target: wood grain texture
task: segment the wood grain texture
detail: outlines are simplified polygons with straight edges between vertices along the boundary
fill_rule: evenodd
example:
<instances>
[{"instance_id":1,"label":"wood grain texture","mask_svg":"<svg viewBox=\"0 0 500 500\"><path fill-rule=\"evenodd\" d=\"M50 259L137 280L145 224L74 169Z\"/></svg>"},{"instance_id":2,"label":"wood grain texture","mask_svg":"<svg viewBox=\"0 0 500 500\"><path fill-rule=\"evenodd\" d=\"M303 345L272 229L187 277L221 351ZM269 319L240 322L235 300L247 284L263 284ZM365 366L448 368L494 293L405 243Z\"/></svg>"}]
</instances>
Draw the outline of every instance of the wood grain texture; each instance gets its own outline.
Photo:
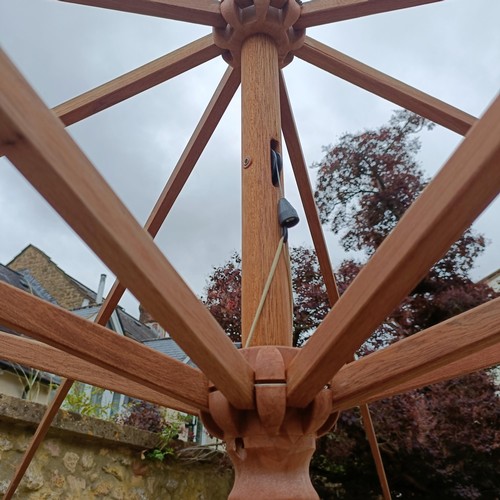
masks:
<instances>
[{"instance_id":1,"label":"wood grain texture","mask_svg":"<svg viewBox=\"0 0 500 500\"><path fill-rule=\"evenodd\" d=\"M214 0L60 0L65 2L104 8L126 12L151 16L217 27L224 27L226 24L220 12L220 5L218 1Z\"/></svg>"},{"instance_id":2,"label":"wood grain texture","mask_svg":"<svg viewBox=\"0 0 500 500\"><path fill-rule=\"evenodd\" d=\"M2 500L10 500L13 496L32 460L39 446L44 439L50 426L65 398L72 386L73 380L64 380L58 389L55 395L43 416L22 458L17 467ZM23 361L16 361L16 359L12 359L17 351L12 345L5 346L2 341L4 334L0 332L0 351L5 359L21 363ZM9 333L8 337L13 337ZM21 351L21 354L26 354Z\"/></svg>"},{"instance_id":3,"label":"wood grain texture","mask_svg":"<svg viewBox=\"0 0 500 500\"><path fill-rule=\"evenodd\" d=\"M375 401L423 387L439 382L449 380L455 378L500 364L500 346L496 344L481 350L476 353L468 355L457 361L448 364L444 366L427 372L423 375L409 380L367 397L367 402Z\"/></svg>"},{"instance_id":4,"label":"wood grain texture","mask_svg":"<svg viewBox=\"0 0 500 500\"><path fill-rule=\"evenodd\" d=\"M226 109L240 82L239 72L229 68L226 72L180 159L150 216L145 226L146 230L154 237L160 228L208 141ZM6 494L12 496L40 444L43 440L65 397L73 385L74 380L70 378L62 381L53 400L49 404L45 413L12 479ZM95 322L104 326L117 306L126 289L116 279L106 299L99 310ZM171 407L189 413L186 406L180 407L181 403L172 400ZM168 406L166 397L162 395L163 401L162 406ZM142 398L154 402L150 397L142 396ZM147 387L142 390L152 392Z\"/></svg>"},{"instance_id":5,"label":"wood grain texture","mask_svg":"<svg viewBox=\"0 0 500 500\"><path fill-rule=\"evenodd\" d=\"M440 258L499 192L500 184L500 98L496 99L482 118L472 129L442 169L425 189L359 274L294 360L289 369L289 403L294 406L305 406L324 385L329 382L345 363L349 362L357 349L425 275L430 267Z\"/></svg>"},{"instance_id":6,"label":"wood grain texture","mask_svg":"<svg viewBox=\"0 0 500 500\"><path fill-rule=\"evenodd\" d=\"M301 16L294 27L300 29L367 16L370 15L423 5L443 0L314 0L304 3Z\"/></svg>"},{"instance_id":7,"label":"wood grain texture","mask_svg":"<svg viewBox=\"0 0 500 500\"><path fill-rule=\"evenodd\" d=\"M377 473L381 487L384 500L390 500L392 498L383 463L371 416L368 406L365 403L360 406L360 411L363 423L363 425L374 461L376 467Z\"/></svg>"},{"instance_id":8,"label":"wood grain texture","mask_svg":"<svg viewBox=\"0 0 500 500\"><path fill-rule=\"evenodd\" d=\"M240 71L232 68L228 68L214 94L181 156L148 219L145 226L146 230L154 237L157 233L190 175L201 154L226 110L240 84Z\"/></svg>"},{"instance_id":9,"label":"wood grain texture","mask_svg":"<svg viewBox=\"0 0 500 500\"><path fill-rule=\"evenodd\" d=\"M245 346L281 236L281 229L278 222L277 206L280 195L279 188L273 186L271 172L271 141L277 141L277 150L281 151L281 129L280 125L278 52L273 40L264 35L254 35L244 42L241 53L242 65L242 157L250 159L251 163L242 173L242 341ZM287 252L282 252L265 304L254 332L251 345L277 345L292 346L292 316Z\"/></svg>"},{"instance_id":10,"label":"wood grain texture","mask_svg":"<svg viewBox=\"0 0 500 500\"><path fill-rule=\"evenodd\" d=\"M339 295L335 278L317 209L298 133L285 82L283 78L283 74L281 71L280 80L280 98L282 129L292 167L310 231L318 260L321 272L325 285L331 307L337 302Z\"/></svg>"},{"instance_id":11,"label":"wood grain texture","mask_svg":"<svg viewBox=\"0 0 500 500\"><path fill-rule=\"evenodd\" d=\"M339 300L339 294L325 239L314 198L311 185L294 118L282 71L280 77L280 96L282 128L292 166L311 234L315 250L331 307ZM390 491L368 406L364 404L359 407L363 418L363 425L369 443L384 497L387 500L391 498Z\"/></svg>"},{"instance_id":12,"label":"wood grain texture","mask_svg":"<svg viewBox=\"0 0 500 500\"><path fill-rule=\"evenodd\" d=\"M22 458L17 467L4 496L4 500L10 500L18 487L38 448L43 441L64 400L71 389L75 380L71 377L62 379L53 398L49 403ZM102 305L94 322L104 326L111 316L124 292L124 288L116 280L105 301ZM0 337L0 350L6 347L9 354L3 353L4 358L21 363L25 362L21 360L14 360L10 357L19 352L19 349L16 351L12 344L13 340L10 340L11 344L3 342ZM61 375L57 370L52 370L48 368L41 368L26 361L26 365ZM28 356L32 354L31 350L25 345L20 352L21 356ZM45 361L53 361L55 356L46 354L39 356ZM87 370L91 374L95 369L102 370L101 368L94 365L88 365ZM38 343L44 349L54 349L51 347ZM70 356L60 351L56 352L64 356ZM78 362L82 362L79 358L71 357ZM58 368L63 368L67 365L63 363ZM129 385L135 382L128 381ZM151 391L148 387L143 389ZM73 366L75 361L69 365Z\"/></svg>"},{"instance_id":13,"label":"wood grain texture","mask_svg":"<svg viewBox=\"0 0 500 500\"><path fill-rule=\"evenodd\" d=\"M374 395L378 395L408 382L418 380L426 382L434 378L436 371L450 364L471 356L486 349L492 349L493 359L500 363L500 297L398 342L384 349L371 354L345 366L333 379L331 383L334 395L334 406L337 410L350 407L360 401L372 400ZM454 365L454 376L462 375L479 366L464 362L461 367ZM450 374L448 366L444 373ZM475 362L480 361L474 357Z\"/></svg>"},{"instance_id":14,"label":"wood grain texture","mask_svg":"<svg viewBox=\"0 0 500 500\"><path fill-rule=\"evenodd\" d=\"M0 324L40 341L48 344L57 349L82 359L88 365L95 364L124 378L145 386L196 408L206 408L208 403L207 398L207 380L200 371L151 349L139 343L80 317L9 285L0 282Z\"/></svg>"},{"instance_id":15,"label":"wood grain texture","mask_svg":"<svg viewBox=\"0 0 500 500\"><path fill-rule=\"evenodd\" d=\"M451 130L464 136L478 119L454 107L381 72L356 60L307 36L304 46L295 52L296 56L336 76L356 85Z\"/></svg>"},{"instance_id":16,"label":"wood grain texture","mask_svg":"<svg viewBox=\"0 0 500 500\"><path fill-rule=\"evenodd\" d=\"M164 82L216 57L222 53L221 49L214 45L212 35L208 35L140 67L53 108L54 112L66 126L73 124L153 87Z\"/></svg>"},{"instance_id":17,"label":"wood grain texture","mask_svg":"<svg viewBox=\"0 0 500 500\"><path fill-rule=\"evenodd\" d=\"M1 79L0 84L0 143L10 160L95 252L170 334L187 354L227 397L236 407L253 407L253 372L213 317L188 287L155 245L151 237L139 225L63 128L62 124L43 104L5 55L0 56Z\"/></svg>"},{"instance_id":18,"label":"wood grain texture","mask_svg":"<svg viewBox=\"0 0 500 500\"><path fill-rule=\"evenodd\" d=\"M5 333L0 331L0 357L24 365L105 389L127 395L134 398L145 400L158 405L195 415L198 413L198 409L129 379L72 355L38 341Z\"/></svg>"}]
</instances>

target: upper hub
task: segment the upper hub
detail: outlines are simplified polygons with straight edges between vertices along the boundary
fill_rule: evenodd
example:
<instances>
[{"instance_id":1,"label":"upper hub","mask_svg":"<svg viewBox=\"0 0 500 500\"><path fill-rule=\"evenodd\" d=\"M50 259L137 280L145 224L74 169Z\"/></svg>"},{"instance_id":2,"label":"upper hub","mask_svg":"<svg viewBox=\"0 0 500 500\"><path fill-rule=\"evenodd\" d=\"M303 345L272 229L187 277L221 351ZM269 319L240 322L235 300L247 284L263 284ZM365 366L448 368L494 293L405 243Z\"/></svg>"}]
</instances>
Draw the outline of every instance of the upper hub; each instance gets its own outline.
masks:
<instances>
[{"instance_id":1,"label":"upper hub","mask_svg":"<svg viewBox=\"0 0 500 500\"><path fill-rule=\"evenodd\" d=\"M221 13L228 25L224 28L214 28L214 40L216 45L226 50L222 57L233 67L238 67L240 63L241 47L243 42L247 37L257 34L266 34L275 41L278 51L280 67L287 65L293 58L292 51L301 47L305 37L305 29L300 30L293 27L301 13L301 3L297 0L221 0Z\"/></svg>"}]
</instances>

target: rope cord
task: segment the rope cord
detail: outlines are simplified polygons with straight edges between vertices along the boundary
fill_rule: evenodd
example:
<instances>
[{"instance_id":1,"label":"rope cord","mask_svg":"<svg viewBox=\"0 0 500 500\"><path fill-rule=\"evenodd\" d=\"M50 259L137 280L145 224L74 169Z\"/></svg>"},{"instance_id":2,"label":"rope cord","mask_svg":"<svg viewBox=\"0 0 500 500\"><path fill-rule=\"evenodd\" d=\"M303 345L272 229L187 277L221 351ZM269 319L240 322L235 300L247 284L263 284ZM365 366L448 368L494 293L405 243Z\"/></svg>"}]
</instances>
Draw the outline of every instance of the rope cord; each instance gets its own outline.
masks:
<instances>
[{"instance_id":1,"label":"rope cord","mask_svg":"<svg viewBox=\"0 0 500 500\"><path fill-rule=\"evenodd\" d=\"M244 347L246 348L249 347L258 321L260 317L266 299L278 264L281 252L284 247L284 235L280 239L270 271L265 285L263 291L250 331L246 342Z\"/></svg>"}]
</instances>

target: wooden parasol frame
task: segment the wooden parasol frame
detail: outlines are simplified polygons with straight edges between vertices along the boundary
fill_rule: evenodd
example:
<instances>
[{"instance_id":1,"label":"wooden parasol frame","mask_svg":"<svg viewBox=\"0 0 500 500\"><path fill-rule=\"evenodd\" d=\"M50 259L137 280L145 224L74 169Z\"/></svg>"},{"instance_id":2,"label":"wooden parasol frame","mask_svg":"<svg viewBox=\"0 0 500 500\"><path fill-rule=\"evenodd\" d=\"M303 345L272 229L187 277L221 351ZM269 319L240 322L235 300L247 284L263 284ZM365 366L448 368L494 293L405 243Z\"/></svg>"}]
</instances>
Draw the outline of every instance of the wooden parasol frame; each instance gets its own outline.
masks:
<instances>
[{"instance_id":1,"label":"wooden parasol frame","mask_svg":"<svg viewBox=\"0 0 500 500\"><path fill-rule=\"evenodd\" d=\"M93 324L5 284L0 284L0 323L32 338L0 334L0 357L65 376L3 498L10 499L75 379L200 416L211 432L225 440L236 470L236 481L230 499L248 499L260 491L263 499L317 498L308 478L308 466L316 438L333 427L338 411L360 405L385 498L391 498L367 404L388 396L500 363L500 298L354 362L353 354L451 245L497 195L500 189L500 98L495 101L480 120L306 36L305 28L429 3L440 0L315 0L302 4L294 0L71 0L70 2L213 26L214 33L49 110L4 54L0 53L0 150L118 277ZM316 207L286 86L281 70L295 55L305 61L465 136L464 140L340 299ZM241 82L242 94L242 161L243 231L242 338L246 348L238 352L216 321L190 290L153 241ZM63 128L88 117L220 55L230 64L143 229L136 221ZM281 152L283 132L332 309L302 349L292 348L290 271L286 243L280 254L282 231L275 212L282 190L270 181L270 152ZM193 369L105 329L107 320L128 288L200 368ZM264 302L261 295L276 257L276 269ZM147 369L154 355L157 372Z\"/></svg>"}]
</instances>

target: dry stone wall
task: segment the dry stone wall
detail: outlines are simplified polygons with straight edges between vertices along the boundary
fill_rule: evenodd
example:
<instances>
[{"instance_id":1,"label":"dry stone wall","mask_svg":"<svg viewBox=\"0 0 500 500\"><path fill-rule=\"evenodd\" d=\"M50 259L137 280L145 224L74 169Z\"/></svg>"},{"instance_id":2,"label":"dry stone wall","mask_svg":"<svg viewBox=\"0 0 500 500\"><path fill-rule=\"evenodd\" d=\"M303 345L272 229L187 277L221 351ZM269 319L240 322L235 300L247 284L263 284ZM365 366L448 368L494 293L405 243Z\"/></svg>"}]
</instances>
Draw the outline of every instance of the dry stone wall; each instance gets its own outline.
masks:
<instances>
[{"instance_id":1,"label":"dry stone wall","mask_svg":"<svg viewBox=\"0 0 500 500\"><path fill-rule=\"evenodd\" d=\"M41 446L16 493L15 499L65 500L92 499L136 500L192 500L226 500L232 485L232 471L218 463L192 463L188 465L175 459L165 462L152 461L141 457L144 450L154 447L157 442L157 436L147 432L66 412L59 412L54 426ZM34 424L40 420L44 406L0 394L0 495L5 492L8 482L28 445L34 430Z\"/></svg>"}]
</instances>

